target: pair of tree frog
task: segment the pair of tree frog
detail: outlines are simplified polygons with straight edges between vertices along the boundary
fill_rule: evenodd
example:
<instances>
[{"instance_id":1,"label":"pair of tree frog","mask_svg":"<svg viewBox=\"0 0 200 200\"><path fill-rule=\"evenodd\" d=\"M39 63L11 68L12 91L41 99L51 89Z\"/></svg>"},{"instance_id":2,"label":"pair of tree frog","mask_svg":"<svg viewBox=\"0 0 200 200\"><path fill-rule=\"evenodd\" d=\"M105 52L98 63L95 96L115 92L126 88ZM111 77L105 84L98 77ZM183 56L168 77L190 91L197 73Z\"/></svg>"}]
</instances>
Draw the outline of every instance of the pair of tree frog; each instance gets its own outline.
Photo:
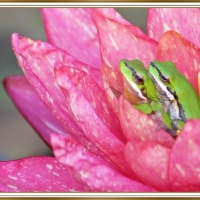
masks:
<instances>
[{"instance_id":1,"label":"pair of tree frog","mask_svg":"<svg viewBox=\"0 0 200 200\"><path fill-rule=\"evenodd\" d=\"M124 80L124 96L133 106L135 108L146 114L148 114L156 120L160 125L163 128L173 136L177 136L180 132L183 127L185 122L189 119L193 118L200 119L200 99L198 95L195 90L187 79L178 71L173 63L168 61L166 62L152 61L149 65L147 71L141 61L136 59L131 61L123 59L119 64L119 68L123 76Z\"/></svg>"}]
</instances>

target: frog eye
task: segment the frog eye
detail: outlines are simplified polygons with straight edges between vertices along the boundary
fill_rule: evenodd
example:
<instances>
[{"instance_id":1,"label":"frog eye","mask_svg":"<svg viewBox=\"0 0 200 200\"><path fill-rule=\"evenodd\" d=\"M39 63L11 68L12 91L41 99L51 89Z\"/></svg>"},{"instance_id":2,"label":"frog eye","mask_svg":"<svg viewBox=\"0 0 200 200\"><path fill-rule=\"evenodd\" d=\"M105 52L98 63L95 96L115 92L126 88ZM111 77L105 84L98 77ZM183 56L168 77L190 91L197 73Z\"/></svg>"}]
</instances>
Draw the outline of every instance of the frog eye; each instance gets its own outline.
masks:
<instances>
[{"instance_id":1,"label":"frog eye","mask_svg":"<svg viewBox=\"0 0 200 200\"><path fill-rule=\"evenodd\" d=\"M163 74L161 75L160 76L161 81L165 82L169 82L169 77L166 75Z\"/></svg>"},{"instance_id":2,"label":"frog eye","mask_svg":"<svg viewBox=\"0 0 200 200\"><path fill-rule=\"evenodd\" d=\"M135 83L139 84L143 84L144 83L144 79L142 75L136 73L133 75L133 79Z\"/></svg>"}]
</instances>

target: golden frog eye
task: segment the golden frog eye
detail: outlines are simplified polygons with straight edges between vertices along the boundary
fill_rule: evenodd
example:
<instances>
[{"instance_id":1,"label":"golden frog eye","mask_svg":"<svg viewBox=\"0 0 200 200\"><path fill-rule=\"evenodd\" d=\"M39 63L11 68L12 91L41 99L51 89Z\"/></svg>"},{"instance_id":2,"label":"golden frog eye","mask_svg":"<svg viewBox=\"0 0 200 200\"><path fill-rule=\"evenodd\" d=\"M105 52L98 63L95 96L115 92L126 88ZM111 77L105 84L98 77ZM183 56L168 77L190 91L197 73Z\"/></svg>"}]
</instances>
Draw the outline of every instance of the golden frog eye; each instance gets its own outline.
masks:
<instances>
[{"instance_id":1,"label":"golden frog eye","mask_svg":"<svg viewBox=\"0 0 200 200\"><path fill-rule=\"evenodd\" d=\"M133 76L133 81L138 84L143 84L144 83L144 79L142 75L135 73Z\"/></svg>"},{"instance_id":2,"label":"golden frog eye","mask_svg":"<svg viewBox=\"0 0 200 200\"><path fill-rule=\"evenodd\" d=\"M161 75L160 76L161 81L165 82L169 82L169 77L166 75L163 74Z\"/></svg>"}]
</instances>

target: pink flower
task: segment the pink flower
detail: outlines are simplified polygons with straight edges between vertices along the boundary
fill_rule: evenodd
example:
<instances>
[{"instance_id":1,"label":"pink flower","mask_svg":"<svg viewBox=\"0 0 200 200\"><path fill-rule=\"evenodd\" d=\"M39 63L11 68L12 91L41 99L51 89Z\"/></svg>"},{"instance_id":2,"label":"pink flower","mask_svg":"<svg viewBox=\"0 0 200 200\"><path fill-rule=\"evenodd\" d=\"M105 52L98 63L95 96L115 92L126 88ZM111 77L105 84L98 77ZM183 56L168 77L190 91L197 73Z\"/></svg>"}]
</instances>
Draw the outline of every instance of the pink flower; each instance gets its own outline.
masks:
<instances>
[{"instance_id":1,"label":"pink flower","mask_svg":"<svg viewBox=\"0 0 200 200\"><path fill-rule=\"evenodd\" d=\"M51 146L54 152L55 158L43 157L35 157L14 161L0 163L0 191L75 191L117 192L172 191L199 191L200 187L199 169L200 163L200 141L198 134L200 128L198 120L188 120L179 137L175 140L163 130L156 130L157 124L147 116L134 109L121 95L118 101L110 87L123 91L123 83L121 75L118 70L118 62L122 59L133 59L137 58L143 61L146 67L153 60L171 60L177 65L178 69L186 75L197 91L198 74L200 63L200 52L198 47L198 27L196 23L200 14L199 9L150 9L148 19L148 37L139 28L131 24L124 19L113 9L42 9L42 14L49 43L33 40L20 36L16 33L12 35L12 45L20 66L24 72L25 76L6 77L4 84L7 91L18 108L46 142ZM167 31L171 29L176 31Z\"/></svg>"}]
</instances>

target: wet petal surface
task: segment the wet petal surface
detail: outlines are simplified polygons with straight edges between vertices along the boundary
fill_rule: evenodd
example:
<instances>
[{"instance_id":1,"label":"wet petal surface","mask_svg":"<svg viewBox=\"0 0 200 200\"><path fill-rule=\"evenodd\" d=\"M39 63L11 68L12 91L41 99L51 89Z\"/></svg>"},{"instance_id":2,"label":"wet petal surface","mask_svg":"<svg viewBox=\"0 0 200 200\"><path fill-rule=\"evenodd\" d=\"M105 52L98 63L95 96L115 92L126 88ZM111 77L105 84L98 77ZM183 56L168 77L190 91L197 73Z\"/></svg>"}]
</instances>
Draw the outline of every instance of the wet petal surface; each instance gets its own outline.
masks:
<instances>
[{"instance_id":1,"label":"wet petal surface","mask_svg":"<svg viewBox=\"0 0 200 200\"><path fill-rule=\"evenodd\" d=\"M72 177L71 173L68 168L64 165L58 162L55 158L51 157L29 157L31 158L26 158L14 161L4 162L0 162L0 190L6 192L77 192L81 192L85 191L79 183Z\"/></svg>"},{"instance_id":2,"label":"wet petal surface","mask_svg":"<svg viewBox=\"0 0 200 200\"><path fill-rule=\"evenodd\" d=\"M124 138L119 122L117 118L114 114L111 107L108 102L104 92L104 96L101 89L86 73L80 70L75 70L71 68L63 67L56 70L56 75L58 83L61 88L66 96L66 102L68 102L68 106L72 113L76 122L76 123L85 134L85 135L103 151L107 157L117 168L125 173L129 173L130 169L126 168L128 167L124 158ZM113 120L111 121L107 125L108 120ZM91 88L87 88L89 83Z\"/></svg>"},{"instance_id":3,"label":"wet petal surface","mask_svg":"<svg viewBox=\"0 0 200 200\"><path fill-rule=\"evenodd\" d=\"M52 135L52 145L54 149L54 153L61 163L63 163L71 167L73 174L76 174L76 178L81 184L85 186L88 191L107 192L150 192L155 190L142 184L142 183L132 180L124 176L106 162L85 149L84 147L75 142L72 137L56 135Z\"/></svg>"},{"instance_id":4,"label":"wet petal surface","mask_svg":"<svg viewBox=\"0 0 200 200\"><path fill-rule=\"evenodd\" d=\"M60 63L66 64L72 67L76 67L80 69L84 70L92 76L91 74L97 74L94 77L101 72L93 69L87 65L81 63L67 54L63 51L56 48L46 43L39 41L34 41L28 38L21 37L17 34L12 34L12 45L17 58L19 64L28 80L34 88L43 102L54 116L64 128L67 132L74 136L78 142L80 142L83 146L100 155L106 159L101 150L97 148L95 144L92 143L90 139L86 137L82 130L76 125L75 120L71 114L67 104L65 96L55 80L54 67Z\"/></svg>"},{"instance_id":5,"label":"wet petal surface","mask_svg":"<svg viewBox=\"0 0 200 200\"><path fill-rule=\"evenodd\" d=\"M91 16L92 12L92 9L86 8L42 8L41 11L43 19L45 29L49 43L54 45L56 47L63 49L79 60L92 66L92 67L100 69L101 64L102 62L100 54L99 44L97 32L96 28L94 24Z\"/></svg>"},{"instance_id":6,"label":"wet petal surface","mask_svg":"<svg viewBox=\"0 0 200 200\"><path fill-rule=\"evenodd\" d=\"M142 182L155 188L160 191L170 191L168 176L168 164L170 149L167 148L157 143L151 142L145 142L137 140L133 140L133 141L128 143L126 147L126 157L128 160L133 171L135 172Z\"/></svg>"},{"instance_id":7,"label":"wet petal surface","mask_svg":"<svg viewBox=\"0 0 200 200\"><path fill-rule=\"evenodd\" d=\"M155 59L157 47L157 42L153 40L148 37L137 27L132 25L126 21L113 9L104 8L106 9L94 9L94 21L97 27L100 41L101 52L104 64L108 66L113 68L118 69L118 64L121 59L127 59L131 60L135 59L139 59L143 61L145 66L147 66L151 60Z\"/></svg>"},{"instance_id":8,"label":"wet petal surface","mask_svg":"<svg viewBox=\"0 0 200 200\"><path fill-rule=\"evenodd\" d=\"M196 24L199 24L200 16L200 12L199 8L150 8L148 11L148 34L149 36L157 41L160 41L159 40L164 32L171 30L173 30L179 33L193 43L199 47L200 47L200 43L199 39L200 29L198 25Z\"/></svg>"},{"instance_id":9,"label":"wet petal surface","mask_svg":"<svg viewBox=\"0 0 200 200\"><path fill-rule=\"evenodd\" d=\"M175 144L172 149L170 156L170 163L169 168L170 182L172 186L172 190L175 191L189 192L194 191L199 191L200 179L200 156L199 158L200 150L200 137L199 139L200 129L199 120L189 120L184 127L184 128L181 132L180 136L177 139Z\"/></svg>"}]
</instances>

